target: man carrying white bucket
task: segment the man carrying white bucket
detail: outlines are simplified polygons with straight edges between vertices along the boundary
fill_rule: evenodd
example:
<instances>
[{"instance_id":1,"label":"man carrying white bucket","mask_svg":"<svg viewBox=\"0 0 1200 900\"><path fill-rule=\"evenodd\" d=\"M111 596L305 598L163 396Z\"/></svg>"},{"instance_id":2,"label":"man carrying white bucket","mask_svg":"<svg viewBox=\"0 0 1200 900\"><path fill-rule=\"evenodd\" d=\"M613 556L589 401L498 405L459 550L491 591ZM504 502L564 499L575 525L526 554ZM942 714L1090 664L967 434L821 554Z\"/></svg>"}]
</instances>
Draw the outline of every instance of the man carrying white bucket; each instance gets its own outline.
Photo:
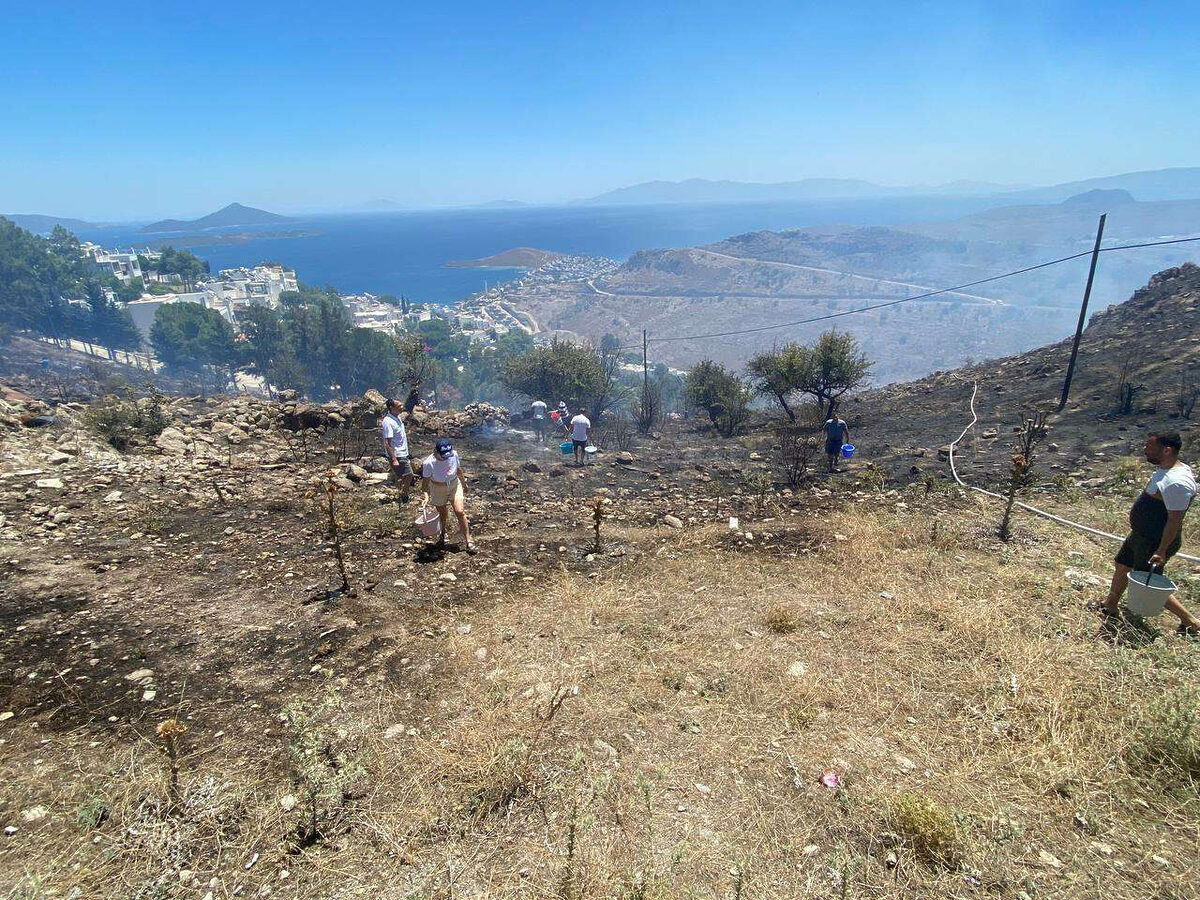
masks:
<instances>
[{"instance_id":1,"label":"man carrying white bucket","mask_svg":"<svg viewBox=\"0 0 1200 900\"><path fill-rule=\"evenodd\" d=\"M1182 520L1197 492L1196 475L1189 466L1178 460L1183 443L1178 432L1163 432L1150 433L1144 447L1144 456L1157 467L1146 487L1133 504L1129 517L1131 530L1115 557L1115 569L1109 595L1101 610L1107 618L1119 618L1119 602L1126 589L1131 572L1149 572L1154 567L1160 567L1182 548ZM1189 637L1200 637L1200 622L1171 595L1166 601L1166 608L1180 619L1178 634Z\"/></svg>"},{"instance_id":2,"label":"man carrying white bucket","mask_svg":"<svg viewBox=\"0 0 1200 900\"><path fill-rule=\"evenodd\" d=\"M461 468L459 457L449 439L439 438L435 443L435 451L422 462L422 486L425 493L425 503L433 505L437 509L441 525L441 531L437 545L438 549L444 549L448 520L448 508L452 508L456 516L464 548L468 554L475 555L476 549L471 540L468 521L465 511L465 474Z\"/></svg>"}]
</instances>

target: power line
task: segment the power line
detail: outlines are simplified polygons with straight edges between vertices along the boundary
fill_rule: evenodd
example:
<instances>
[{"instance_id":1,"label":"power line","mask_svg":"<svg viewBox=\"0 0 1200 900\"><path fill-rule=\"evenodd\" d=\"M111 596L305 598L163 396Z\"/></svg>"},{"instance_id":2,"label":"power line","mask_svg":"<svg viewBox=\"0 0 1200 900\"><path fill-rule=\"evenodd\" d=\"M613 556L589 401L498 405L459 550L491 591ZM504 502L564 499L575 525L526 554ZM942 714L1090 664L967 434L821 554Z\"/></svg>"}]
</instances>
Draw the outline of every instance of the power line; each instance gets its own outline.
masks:
<instances>
[{"instance_id":1,"label":"power line","mask_svg":"<svg viewBox=\"0 0 1200 900\"><path fill-rule=\"evenodd\" d=\"M1172 239L1166 240L1101 248L1099 252L1106 252L1176 244L1200 241L1200 237L1190 237L1188 238Z\"/></svg>"},{"instance_id":2,"label":"power line","mask_svg":"<svg viewBox=\"0 0 1200 900\"><path fill-rule=\"evenodd\" d=\"M758 333L777 329L801 326L890 307L943 294L959 292L964 289L992 282L1070 261L1091 255L1091 250L1077 253L1004 273L951 287L931 291L882 303L865 305L861 307L795 321L728 331L647 339L651 343L659 343L706 339ZM1199 236L1101 248L1099 252L1118 251L1200 241ZM624 350L638 349L633 345L618 348ZM756 262L771 262L762 260L746 260Z\"/></svg>"},{"instance_id":3,"label":"power line","mask_svg":"<svg viewBox=\"0 0 1200 900\"><path fill-rule=\"evenodd\" d=\"M754 328L702 334L648 339L656 343L702 339L755 333L819 322L878 309L886 308L917 300L948 293L953 293L972 287L1055 265L1090 255L1092 251L1085 251L1001 274L946 288L931 291L878 304L870 304L857 308L791 322L759 326Z\"/></svg>"}]
</instances>

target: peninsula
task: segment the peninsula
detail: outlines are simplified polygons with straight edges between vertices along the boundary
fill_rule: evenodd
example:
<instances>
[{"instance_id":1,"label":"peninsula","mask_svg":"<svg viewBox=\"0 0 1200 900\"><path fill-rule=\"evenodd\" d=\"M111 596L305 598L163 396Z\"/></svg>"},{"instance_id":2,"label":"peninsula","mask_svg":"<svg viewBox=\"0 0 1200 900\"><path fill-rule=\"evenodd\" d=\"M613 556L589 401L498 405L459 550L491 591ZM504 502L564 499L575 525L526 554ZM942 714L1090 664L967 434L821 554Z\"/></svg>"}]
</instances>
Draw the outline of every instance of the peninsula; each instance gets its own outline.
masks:
<instances>
[{"instance_id":1,"label":"peninsula","mask_svg":"<svg viewBox=\"0 0 1200 900\"><path fill-rule=\"evenodd\" d=\"M563 253L526 247L518 247L478 259L446 262L447 267L502 268L535 268L565 257Z\"/></svg>"}]
</instances>

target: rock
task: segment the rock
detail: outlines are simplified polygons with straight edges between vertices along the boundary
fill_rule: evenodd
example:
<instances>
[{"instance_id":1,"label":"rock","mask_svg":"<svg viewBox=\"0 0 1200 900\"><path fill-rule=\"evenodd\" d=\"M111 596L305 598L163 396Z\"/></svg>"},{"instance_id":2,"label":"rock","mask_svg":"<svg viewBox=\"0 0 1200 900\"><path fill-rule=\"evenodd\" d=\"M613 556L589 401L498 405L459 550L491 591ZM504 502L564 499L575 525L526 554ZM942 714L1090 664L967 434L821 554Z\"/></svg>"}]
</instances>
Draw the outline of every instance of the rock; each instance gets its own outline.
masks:
<instances>
[{"instance_id":1,"label":"rock","mask_svg":"<svg viewBox=\"0 0 1200 900\"><path fill-rule=\"evenodd\" d=\"M555 466L550 469L548 475L553 478L565 476L567 474L565 468L561 466Z\"/></svg>"},{"instance_id":2,"label":"rock","mask_svg":"<svg viewBox=\"0 0 1200 900\"><path fill-rule=\"evenodd\" d=\"M1103 581L1097 576L1089 572L1072 567L1065 570L1064 575L1065 579L1077 590L1081 591L1085 588L1099 588L1103 586Z\"/></svg>"},{"instance_id":3,"label":"rock","mask_svg":"<svg viewBox=\"0 0 1200 900\"><path fill-rule=\"evenodd\" d=\"M538 474L542 472L540 465L536 462L531 460L522 464L521 468L525 471L534 474Z\"/></svg>"},{"instance_id":4,"label":"rock","mask_svg":"<svg viewBox=\"0 0 1200 900\"><path fill-rule=\"evenodd\" d=\"M298 397L297 391L289 389L287 390L278 391L278 398L280 402L285 403L295 402Z\"/></svg>"},{"instance_id":5,"label":"rock","mask_svg":"<svg viewBox=\"0 0 1200 900\"><path fill-rule=\"evenodd\" d=\"M132 682L138 682L152 678L153 674L153 670L146 668L138 669L126 675L125 680Z\"/></svg>"},{"instance_id":6,"label":"rock","mask_svg":"<svg viewBox=\"0 0 1200 900\"><path fill-rule=\"evenodd\" d=\"M625 465L630 465L634 463L635 459L632 453L628 451L621 451L616 454L614 458L616 462Z\"/></svg>"},{"instance_id":7,"label":"rock","mask_svg":"<svg viewBox=\"0 0 1200 900\"><path fill-rule=\"evenodd\" d=\"M951 451L951 445L947 444L939 447L938 451L938 457L942 459L949 459Z\"/></svg>"},{"instance_id":8,"label":"rock","mask_svg":"<svg viewBox=\"0 0 1200 900\"><path fill-rule=\"evenodd\" d=\"M448 572L439 575L439 581L446 583L453 583L457 581L457 577L455 574Z\"/></svg>"},{"instance_id":9,"label":"rock","mask_svg":"<svg viewBox=\"0 0 1200 900\"><path fill-rule=\"evenodd\" d=\"M405 730L403 725L398 723L390 726L384 731L384 738L387 740L395 740L403 736Z\"/></svg>"},{"instance_id":10,"label":"rock","mask_svg":"<svg viewBox=\"0 0 1200 900\"><path fill-rule=\"evenodd\" d=\"M14 717L15 713L11 711L0 712L0 722L6 721Z\"/></svg>"},{"instance_id":11,"label":"rock","mask_svg":"<svg viewBox=\"0 0 1200 900\"><path fill-rule=\"evenodd\" d=\"M38 479L35 483L36 487L43 489L62 490L65 486L62 480L57 478L46 478L44 479Z\"/></svg>"},{"instance_id":12,"label":"rock","mask_svg":"<svg viewBox=\"0 0 1200 900\"><path fill-rule=\"evenodd\" d=\"M601 755L616 759L618 756L618 752L616 748L599 738L594 738L592 744L594 750Z\"/></svg>"},{"instance_id":13,"label":"rock","mask_svg":"<svg viewBox=\"0 0 1200 900\"><path fill-rule=\"evenodd\" d=\"M39 805L21 811L21 819L26 823L34 823L46 818L49 812L45 806Z\"/></svg>"},{"instance_id":14,"label":"rock","mask_svg":"<svg viewBox=\"0 0 1200 900\"><path fill-rule=\"evenodd\" d=\"M213 432L224 439L229 445L239 445L244 443L249 440L249 436L246 431L236 425L225 422L217 421L212 428Z\"/></svg>"},{"instance_id":15,"label":"rock","mask_svg":"<svg viewBox=\"0 0 1200 900\"><path fill-rule=\"evenodd\" d=\"M281 797L278 802L281 808L286 811L290 811L296 807L298 801L296 797L290 793Z\"/></svg>"},{"instance_id":16,"label":"rock","mask_svg":"<svg viewBox=\"0 0 1200 900\"><path fill-rule=\"evenodd\" d=\"M352 463L346 467L346 476L351 480L357 482L362 481L368 473L364 468L356 464Z\"/></svg>"},{"instance_id":17,"label":"rock","mask_svg":"<svg viewBox=\"0 0 1200 900\"><path fill-rule=\"evenodd\" d=\"M113 503L120 502L124 493L119 490L114 490L104 496L103 501L107 503Z\"/></svg>"},{"instance_id":18,"label":"rock","mask_svg":"<svg viewBox=\"0 0 1200 900\"><path fill-rule=\"evenodd\" d=\"M56 450L50 454L48 460L51 465L61 465L69 462L73 457L69 454Z\"/></svg>"},{"instance_id":19,"label":"rock","mask_svg":"<svg viewBox=\"0 0 1200 900\"><path fill-rule=\"evenodd\" d=\"M786 671L787 675L793 678L802 678L808 670L807 664L802 661L798 660L790 664Z\"/></svg>"},{"instance_id":20,"label":"rock","mask_svg":"<svg viewBox=\"0 0 1200 900\"><path fill-rule=\"evenodd\" d=\"M188 450L190 442L187 437L180 429L170 426L162 431L155 440L156 446L165 453L176 455L184 455Z\"/></svg>"},{"instance_id":21,"label":"rock","mask_svg":"<svg viewBox=\"0 0 1200 900\"><path fill-rule=\"evenodd\" d=\"M683 528L683 522L676 516L669 514L663 517L662 522L667 526L678 529Z\"/></svg>"},{"instance_id":22,"label":"rock","mask_svg":"<svg viewBox=\"0 0 1200 900\"><path fill-rule=\"evenodd\" d=\"M1055 855L1043 849L1038 851L1038 855L1039 859L1043 864L1048 865L1054 868L1061 868L1063 864Z\"/></svg>"}]
</instances>

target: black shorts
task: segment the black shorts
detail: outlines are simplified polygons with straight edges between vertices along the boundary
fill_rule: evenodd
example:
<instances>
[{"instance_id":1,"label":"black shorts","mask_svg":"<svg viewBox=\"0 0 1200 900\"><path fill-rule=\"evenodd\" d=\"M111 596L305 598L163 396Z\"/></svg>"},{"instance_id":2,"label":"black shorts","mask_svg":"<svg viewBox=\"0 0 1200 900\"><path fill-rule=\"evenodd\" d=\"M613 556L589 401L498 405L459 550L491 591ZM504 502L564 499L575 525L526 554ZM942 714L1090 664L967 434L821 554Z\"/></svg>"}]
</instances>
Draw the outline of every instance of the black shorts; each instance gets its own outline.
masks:
<instances>
[{"instance_id":1,"label":"black shorts","mask_svg":"<svg viewBox=\"0 0 1200 900\"><path fill-rule=\"evenodd\" d=\"M840 455L842 451L841 449L843 445L841 441L833 442L835 441L826 441L825 450L826 455L833 456Z\"/></svg>"},{"instance_id":2,"label":"black shorts","mask_svg":"<svg viewBox=\"0 0 1200 900\"><path fill-rule=\"evenodd\" d=\"M586 448L588 445L588 441L584 440L582 441L573 439L572 441L574 449L578 450Z\"/></svg>"},{"instance_id":3,"label":"black shorts","mask_svg":"<svg viewBox=\"0 0 1200 900\"><path fill-rule=\"evenodd\" d=\"M1124 541L1115 557L1115 562L1120 565L1126 566L1136 571L1149 571L1149 559L1157 551L1161 538L1135 532L1131 532ZM1182 545L1182 534L1181 532L1167 549L1166 558L1170 558L1180 550Z\"/></svg>"}]
</instances>

